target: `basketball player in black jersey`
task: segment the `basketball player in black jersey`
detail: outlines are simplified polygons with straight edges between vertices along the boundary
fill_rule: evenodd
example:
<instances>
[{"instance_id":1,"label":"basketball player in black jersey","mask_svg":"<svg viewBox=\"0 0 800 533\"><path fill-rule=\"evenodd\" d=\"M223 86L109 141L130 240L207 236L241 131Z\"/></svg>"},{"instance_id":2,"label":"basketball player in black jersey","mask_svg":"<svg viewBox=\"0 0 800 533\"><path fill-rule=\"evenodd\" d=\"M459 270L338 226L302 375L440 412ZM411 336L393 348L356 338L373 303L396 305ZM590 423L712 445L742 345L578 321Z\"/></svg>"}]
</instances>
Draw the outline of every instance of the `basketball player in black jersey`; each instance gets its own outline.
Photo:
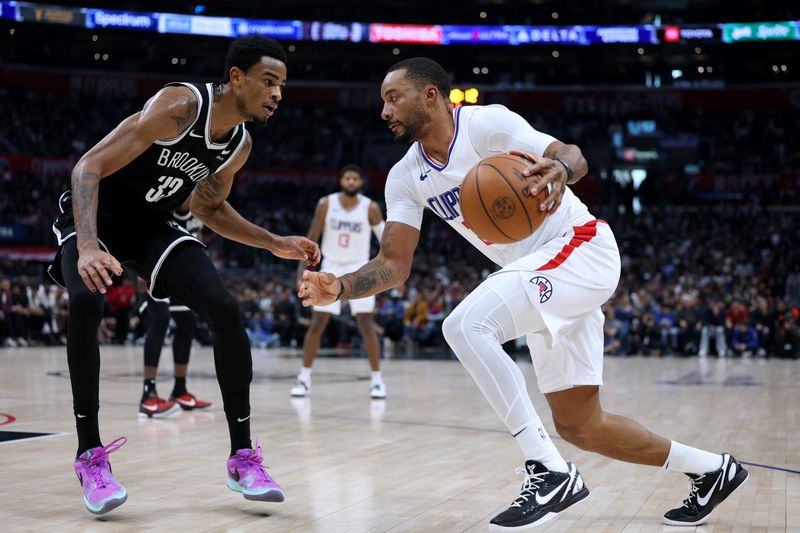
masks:
<instances>
[{"instance_id":1,"label":"basketball player in black jersey","mask_svg":"<svg viewBox=\"0 0 800 533\"><path fill-rule=\"evenodd\" d=\"M147 283L139 277L140 290L147 295L139 310L141 316L146 311L148 319L144 345L144 375L143 390L139 408L139 417L160 418L169 416L180 409L187 410L205 409L211 406L211 402L200 399L187 390L186 381L192 342L195 336L197 321L196 314L187 307L168 300L160 301L147 294ZM168 400L158 396L156 385L157 372L161 353L171 318L176 323L172 345L174 368L174 386ZM190 197L183 205L171 214L173 220L194 237L199 237L203 224L190 212Z\"/></svg>"},{"instance_id":2,"label":"basketball player in black jersey","mask_svg":"<svg viewBox=\"0 0 800 533\"><path fill-rule=\"evenodd\" d=\"M214 332L214 360L231 439L227 486L252 500L283 501L283 490L265 471L259 444L251 447L249 389L252 376L252 362L249 343L236 300L227 290L200 242L171 220L170 214L191 196L191 211L208 227L226 238L267 250L281 258L318 263L320 253L317 244L301 236L278 236L243 219L226 200L236 172L245 164L253 143L243 124L247 121L265 124L278 107L286 78L286 54L277 42L256 35L233 40L226 58L223 84L169 83L145 103L143 109L123 121L79 160L72 173L72 189L60 198L61 213L53 227L61 247L50 270L51 276L67 287L70 302L67 351L78 437L78 449L74 467L84 491L84 502L91 513L102 514L123 504L128 494L112 475L107 456L125 442L124 436L103 447L98 426L99 352L96 333L102 313L104 295L113 275L120 275L124 265L148 282L150 295L158 299L170 297L188 306L204 318Z\"/></svg>"}]
</instances>

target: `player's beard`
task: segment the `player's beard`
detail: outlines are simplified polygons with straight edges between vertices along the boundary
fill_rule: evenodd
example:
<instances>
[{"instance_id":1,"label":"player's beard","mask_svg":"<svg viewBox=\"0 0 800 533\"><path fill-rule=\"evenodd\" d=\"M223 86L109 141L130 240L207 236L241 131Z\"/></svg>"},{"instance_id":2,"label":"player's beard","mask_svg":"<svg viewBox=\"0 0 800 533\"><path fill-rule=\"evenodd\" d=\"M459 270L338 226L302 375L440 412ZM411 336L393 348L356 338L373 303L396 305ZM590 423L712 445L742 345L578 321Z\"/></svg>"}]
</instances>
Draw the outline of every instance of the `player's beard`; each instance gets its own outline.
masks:
<instances>
[{"instance_id":1,"label":"player's beard","mask_svg":"<svg viewBox=\"0 0 800 533\"><path fill-rule=\"evenodd\" d=\"M422 103L418 103L415 110L415 114L409 116L409 118L401 123L405 132L395 136L395 142L399 144L410 144L421 138L425 125L428 121L429 118L421 104Z\"/></svg>"},{"instance_id":2,"label":"player's beard","mask_svg":"<svg viewBox=\"0 0 800 533\"><path fill-rule=\"evenodd\" d=\"M351 198L357 196L359 192L359 190L357 189L351 191L347 189L343 189L342 191L346 196Z\"/></svg>"},{"instance_id":3,"label":"player's beard","mask_svg":"<svg viewBox=\"0 0 800 533\"><path fill-rule=\"evenodd\" d=\"M240 115L257 124L263 126L267 124L268 119L269 118L260 113L253 114L248 111L245 99L242 95L237 95L236 100L237 111L241 114Z\"/></svg>"}]
</instances>

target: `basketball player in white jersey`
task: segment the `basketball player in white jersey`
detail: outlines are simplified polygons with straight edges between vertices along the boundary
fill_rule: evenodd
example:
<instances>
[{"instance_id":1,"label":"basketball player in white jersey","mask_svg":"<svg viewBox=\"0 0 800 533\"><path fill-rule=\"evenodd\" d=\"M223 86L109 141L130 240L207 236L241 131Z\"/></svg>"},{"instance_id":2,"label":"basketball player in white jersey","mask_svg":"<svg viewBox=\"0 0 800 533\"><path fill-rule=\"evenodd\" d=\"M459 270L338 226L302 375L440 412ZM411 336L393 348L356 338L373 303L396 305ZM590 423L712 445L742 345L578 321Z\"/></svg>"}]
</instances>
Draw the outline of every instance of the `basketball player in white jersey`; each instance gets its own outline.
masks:
<instances>
[{"instance_id":1,"label":"basketball player in white jersey","mask_svg":"<svg viewBox=\"0 0 800 533\"><path fill-rule=\"evenodd\" d=\"M316 242L322 234L321 252L323 257L322 270L336 274L344 274L358 269L369 261L371 234L380 241L383 232L384 222L379 206L373 201L359 193L364 183L363 172L359 166L350 164L340 170L341 191L321 198L318 202L308 235L309 239ZM371 369L370 398L383 400L386 396L386 388L380 373L380 350L373 317L375 305L375 295L349 300L350 311L357 321ZM312 366L320 344L321 337L332 315L340 315L342 302L338 300L329 304L313 307L310 327L305 335L303 365L290 394L295 397L305 397L310 393ZM307 264L301 261L298 267L298 283Z\"/></svg>"},{"instance_id":2,"label":"basketball player in white jersey","mask_svg":"<svg viewBox=\"0 0 800 533\"><path fill-rule=\"evenodd\" d=\"M382 116L399 142L413 143L405 157L391 169L386 183L387 221L379 255L356 272L339 276L305 271L299 293L304 305L320 305L344 298L363 297L398 286L408 277L425 207L430 209L503 269L488 277L456 307L443 323L444 336L520 447L525 463L522 491L509 508L491 519L491 530L516 530L537 526L589 495L577 467L561 458L528 395L522 372L500 346L506 341L526 335L540 389L548 400L558 434L575 446L619 460L662 467L690 475L690 493L683 505L666 513L663 522L673 525L697 525L707 520L712 510L747 479L749 473L729 454L710 453L653 434L633 420L603 411L599 400L603 359L603 316L599 308L615 291L620 273L620 257L612 231L606 223L595 219L568 187L587 173L587 164L578 146L565 144L531 127L522 117L499 105L450 108L448 75L437 63L424 57L401 61L390 68L381 86ZM547 186L549 193L541 207L549 213L541 227L522 242L503 245L483 242L464 225L458 202L460 184L467 171L482 158L512 151L532 162L525 174L531 178L532 196Z\"/></svg>"}]
</instances>

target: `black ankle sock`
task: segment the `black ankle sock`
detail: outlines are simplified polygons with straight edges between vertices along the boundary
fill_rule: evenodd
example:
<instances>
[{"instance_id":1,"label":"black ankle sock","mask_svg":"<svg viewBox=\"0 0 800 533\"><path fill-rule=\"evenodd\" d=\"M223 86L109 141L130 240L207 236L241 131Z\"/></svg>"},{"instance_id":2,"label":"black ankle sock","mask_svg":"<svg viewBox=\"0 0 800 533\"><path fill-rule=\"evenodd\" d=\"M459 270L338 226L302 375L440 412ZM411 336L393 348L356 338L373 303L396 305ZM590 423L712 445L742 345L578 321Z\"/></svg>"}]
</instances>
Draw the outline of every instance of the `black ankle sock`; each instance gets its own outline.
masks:
<instances>
[{"instance_id":1,"label":"black ankle sock","mask_svg":"<svg viewBox=\"0 0 800 533\"><path fill-rule=\"evenodd\" d=\"M227 419L231 440L231 456L235 455L237 450L245 448L252 448L250 437L250 418L248 413L243 421L242 417L233 416Z\"/></svg>"},{"instance_id":2,"label":"black ankle sock","mask_svg":"<svg viewBox=\"0 0 800 533\"><path fill-rule=\"evenodd\" d=\"M188 392L186 388L186 377L177 377L176 375L174 387L172 393L172 397L176 398Z\"/></svg>"},{"instance_id":3,"label":"black ankle sock","mask_svg":"<svg viewBox=\"0 0 800 533\"><path fill-rule=\"evenodd\" d=\"M99 434L99 427L97 415L88 415L78 414L76 417L76 426L78 438L78 448L76 458L89 449L102 446L101 440Z\"/></svg>"},{"instance_id":4,"label":"black ankle sock","mask_svg":"<svg viewBox=\"0 0 800 533\"><path fill-rule=\"evenodd\" d=\"M156 379L145 379L144 384L142 397L142 401L146 400L149 397L153 395L157 395L156 388Z\"/></svg>"}]
</instances>

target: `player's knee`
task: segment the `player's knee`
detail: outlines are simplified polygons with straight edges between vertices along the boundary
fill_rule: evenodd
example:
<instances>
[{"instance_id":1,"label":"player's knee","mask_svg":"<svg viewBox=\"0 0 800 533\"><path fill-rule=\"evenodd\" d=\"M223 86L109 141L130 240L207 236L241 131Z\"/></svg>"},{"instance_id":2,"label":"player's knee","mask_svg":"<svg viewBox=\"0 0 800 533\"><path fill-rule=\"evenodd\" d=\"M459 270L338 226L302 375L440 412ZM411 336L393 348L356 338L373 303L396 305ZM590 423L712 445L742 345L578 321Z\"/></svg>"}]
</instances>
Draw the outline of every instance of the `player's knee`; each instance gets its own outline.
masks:
<instances>
[{"instance_id":1,"label":"player's knee","mask_svg":"<svg viewBox=\"0 0 800 533\"><path fill-rule=\"evenodd\" d=\"M444 320L442 324L442 332L446 341L450 346L454 346L460 342L458 341L464 339L463 329L463 318L462 313L457 306Z\"/></svg>"},{"instance_id":2,"label":"player's knee","mask_svg":"<svg viewBox=\"0 0 800 533\"><path fill-rule=\"evenodd\" d=\"M104 296L98 293L94 293L83 287L78 290L70 291L69 296L69 306L71 318L74 317L99 321L101 319L104 302Z\"/></svg>"},{"instance_id":3,"label":"player's knee","mask_svg":"<svg viewBox=\"0 0 800 533\"><path fill-rule=\"evenodd\" d=\"M320 332L328 325L329 317L325 314L320 313L312 315L312 318L310 328L316 332Z\"/></svg>"},{"instance_id":4,"label":"player's knee","mask_svg":"<svg viewBox=\"0 0 800 533\"><path fill-rule=\"evenodd\" d=\"M169 325L169 317L162 317L150 317L150 323L149 328L156 332L161 331L165 333Z\"/></svg>"},{"instance_id":5,"label":"player's knee","mask_svg":"<svg viewBox=\"0 0 800 533\"><path fill-rule=\"evenodd\" d=\"M240 321L238 302L228 291L225 291L211 296L206 302L206 306L208 317L212 322L223 321Z\"/></svg>"}]
</instances>

